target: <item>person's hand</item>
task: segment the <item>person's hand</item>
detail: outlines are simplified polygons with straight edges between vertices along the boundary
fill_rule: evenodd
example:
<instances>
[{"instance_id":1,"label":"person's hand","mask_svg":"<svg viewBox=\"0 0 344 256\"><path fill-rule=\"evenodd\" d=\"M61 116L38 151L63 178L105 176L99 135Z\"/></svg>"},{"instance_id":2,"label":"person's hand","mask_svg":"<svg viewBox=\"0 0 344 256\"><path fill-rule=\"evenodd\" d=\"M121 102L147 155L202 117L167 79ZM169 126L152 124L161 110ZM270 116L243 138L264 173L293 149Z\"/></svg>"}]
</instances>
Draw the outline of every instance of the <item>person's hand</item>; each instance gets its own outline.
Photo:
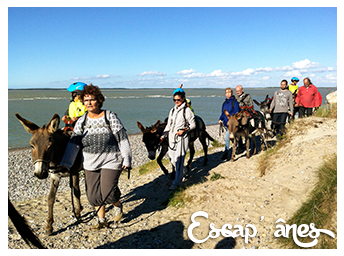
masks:
<instances>
[{"instance_id":1,"label":"person's hand","mask_svg":"<svg viewBox=\"0 0 344 256\"><path fill-rule=\"evenodd\" d=\"M68 120L69 117L66 115L65 114L62 118L62 121Z\"/></svg>"},{"instance_id":2,"label":"person's hand","mask_svg":"<svg viewBox=\"0 0 344 256\"><path fill-rule=\"evenodd\" d=\"M78 120L78 117L72 117L71 120L72 121L74 122Z\"/></svg>"},{"instance_id":3,"label":"person's hand","mask_svg":"<svg viewBox=\"0 0 344 256\"><path fill-rule=\"evenodd\" d=\"M222 122L223 124L222 120L217 121L221 124Z\"/></svg>"},{"instance_id":4,"label":"person's hand","mask_svg":"<svg viewBox=\"0 0 344 256\"><path fill-rule=\"evenodd\" d=\"M289 116L293 116L293 113L292 112L288 113L291 115Z\"/></svg>"},{"instance_id":5,"label":"person's hand","mask_svg":"<svg viewBox=\"0 0 344 256\"><path fill-rule=\"evenodd\" d=\"M187 128L183 128L183 129L178 130L176 134L179 136L182 136L187 130Z\"/></svg>"},{"instance_id":6,"label":"person's hand","mask_svg":"<svg viewBox=\"0 0 344 256\"><path fill-rule=\"evenodd\" d=\"M122 169L127 170L125 169L130 169L131 167L130 166L126 166L122 165Z\"/></svg>"}]
</instances>

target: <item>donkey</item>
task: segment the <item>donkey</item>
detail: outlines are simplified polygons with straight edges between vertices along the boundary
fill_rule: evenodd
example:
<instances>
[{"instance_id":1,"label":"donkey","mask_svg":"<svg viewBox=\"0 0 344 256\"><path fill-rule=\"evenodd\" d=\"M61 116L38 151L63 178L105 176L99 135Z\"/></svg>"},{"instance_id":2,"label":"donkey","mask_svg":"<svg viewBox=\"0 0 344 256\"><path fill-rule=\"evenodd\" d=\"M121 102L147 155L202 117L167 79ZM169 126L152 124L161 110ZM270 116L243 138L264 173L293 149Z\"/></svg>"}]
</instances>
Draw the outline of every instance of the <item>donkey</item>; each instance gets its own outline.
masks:
<instances>
[{"instance_id":1,"label":"donkey","mask_svg":"<svg viewBox=\"0 0 344 256\"><path fill-rule=\"evenodd\" d=\"M265 125L267 129L267 134L271 137L275 136L274 135L273 133L272 122L272 116L273 114L269 112L270 107L272 100L266 95L265 101L259 102L257 100L253 99L254 103L260 108L260 111L263 115L265 119Z\"/></svg>"},{"instance_id":2,"label":"donkey","mask_svg":"<svg viewBox=\"0 0 344 256\"><path fill-rule=\"evenodd\" d=\"M231 161L234 161L236 150L237 141L239 137L244 137L246 146L246 157L249 158L250 156L249 146L250 136L251 135L253 142L253 153L252 155L256 154L256 134L260 134L259 135L262 141L262 149L268 148L266 137L267 130L265 126L265 119L262 115L263 122L257 126L252 126L250 120L245 111L239 112L231 116L225 109L224 112L228 119L227 126L229 133L229 137L233 144L233 148L232 152Z\"/></svg>"},{"instance_id":3,"label":"donkey","mask_svg":"<svg viewBox=\"0 0 344 256\"><path fill-rule=\"evenodd\" d=\"M143 134L143 141L148 151L148 159L154 160L156 156L156 151L161 145L161 150L159 155L157 159L157 162L166 176L168 174L168 170L163 166L162 161L163 158L167 152L169 147L167 136L160 145L160 138L167 124L167 119L163 124L159 119L154 125L145 128L141 123L137 121L138 128L140 129ZM207 137L211 142L215 140L207 133L205 124L201 117L195 116L196 125L195 129L190 131L190 138L189 142L190 156L186 168L190 171L192 162L195 152L194 146L194 142L198 137L203 147L204 153L204 158L203 165L206 165L208 160L207 153L208 146L206 141ZM174 177L175 171L172 165L172 178Z\"/></svg>"},{"instance_id":4,"label":"donkey","mask_svg":"<svg viewBox=\"0 0 344 256\"><path fill-rule=\"evenodd\" d=\"M229 138L232 142L233 147L232 148L232 155L230 161L234 161L235 157L237 141L239 137L240 136L245 138L246 150L246 157L248 158L250 157L249 144L250 138L249 136L253 129L249 122L245 112L239 112L231 116L226 109L224 112L228 119L227 126L227 127L229 134ZM254 146L253 150L253 154L257 153L256 152L256 140L255 136L252 136Z\"/></svg>"},{"instance_id":5,"label":"donkey","mask_svg":"<svg viewBox=\"0 0 344 256\"><path fill-rule=\"evenodd\" d=\"M68 142L72 133L58 129L60 121L59 115L55 114L47 125L46 124L41 127L23 118L17 113L15 115L28 133L33 133L30 142L32 153L32 158L34 166L34 175L39 179L46 179L50 172L50 177L51 185L48 197L48 216L46 230L47 235L51 235L53 230L52 225L54 221L53 216L53 207L57 190L59 185L60 179L63 177L68 177L72 176L72 183L74 190L74 195L76 198L76 207L75 214L78 219L82 210L80 199L79 172L82 168L81 153L79 152L74 165L71 167L70 172L61 172L56 170L62 158Z\"/></svg>"}]
</instances>

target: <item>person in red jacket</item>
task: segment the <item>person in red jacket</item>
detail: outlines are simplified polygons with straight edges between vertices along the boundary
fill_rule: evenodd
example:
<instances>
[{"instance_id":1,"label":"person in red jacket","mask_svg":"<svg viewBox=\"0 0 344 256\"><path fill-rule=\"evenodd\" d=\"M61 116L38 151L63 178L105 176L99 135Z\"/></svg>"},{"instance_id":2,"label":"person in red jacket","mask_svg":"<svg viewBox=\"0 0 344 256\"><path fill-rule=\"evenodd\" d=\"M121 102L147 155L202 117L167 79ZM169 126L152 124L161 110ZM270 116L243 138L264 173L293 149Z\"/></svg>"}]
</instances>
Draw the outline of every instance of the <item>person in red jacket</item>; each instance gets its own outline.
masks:
<instances>
[{"instance_id":1,"label":"person in red jacket","mask_svg":"<svg viewBox=\"0 0 344 256\"><path fill-rule=\"evenodd\" d=\"M301 118L305 116L305 115L310 116L312 115L313 109L313 108L317 109L320 105L319 100L318 91L316 87L312 83L310 79L306 77L303 81L304 85L300 87L295 101L296 103L296 107L299 106L299 117Z\"/></svg>"}]
</instances>

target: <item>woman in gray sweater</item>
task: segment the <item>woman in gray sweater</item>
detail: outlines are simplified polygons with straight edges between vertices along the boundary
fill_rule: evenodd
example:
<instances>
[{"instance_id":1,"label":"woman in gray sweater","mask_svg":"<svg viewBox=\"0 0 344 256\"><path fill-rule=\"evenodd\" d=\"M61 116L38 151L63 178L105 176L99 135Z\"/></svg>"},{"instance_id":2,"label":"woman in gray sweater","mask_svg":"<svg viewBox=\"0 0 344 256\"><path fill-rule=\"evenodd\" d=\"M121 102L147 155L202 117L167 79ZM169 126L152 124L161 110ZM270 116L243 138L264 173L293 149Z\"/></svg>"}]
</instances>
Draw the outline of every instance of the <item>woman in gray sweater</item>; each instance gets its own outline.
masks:
<instances>
[{"instance_id":1,"label":"woman in gray sweater","mask_svg":"<svg viewBox=\"0 0 344 256\"><path fill-rule=\"evenodd\" d=\"M97 86L87 85L81 93L81 97L87 111L82 117L78 119L60 165L69 169L73 164L80 147L81 147L83 160L83 167L85 171L86 189L87 197L90 203L97 211L100 206L98 213L98 223L91 228L98 229L108 226L105 216L105 206L101 204L113 204L114 208L113 220L116 222L122 217L122 206L119 200L121 193L118 187L118 182L122 169L126 169L131 167L131 153L129 141L124 126L114 113L110 111L101 109L105 99L100 90ZM105 197L109 195L104 203Z\"/></svg>"},{"instance_id":2,"label":"woman in gray sweater","mask_svg":"<svg viewBox=\"0 0 344 256\"><path fill-rule=\"evenodd\" d=\"M288 114L292 116L293 114L293 98L292 94L287 88L288 84L288 80L282 80L280 85L281 89L275 92L269 109L270 113L273 112L273 123L275 127L277 139L278 138L283 134Z\"/></svg>"}]
</instances>

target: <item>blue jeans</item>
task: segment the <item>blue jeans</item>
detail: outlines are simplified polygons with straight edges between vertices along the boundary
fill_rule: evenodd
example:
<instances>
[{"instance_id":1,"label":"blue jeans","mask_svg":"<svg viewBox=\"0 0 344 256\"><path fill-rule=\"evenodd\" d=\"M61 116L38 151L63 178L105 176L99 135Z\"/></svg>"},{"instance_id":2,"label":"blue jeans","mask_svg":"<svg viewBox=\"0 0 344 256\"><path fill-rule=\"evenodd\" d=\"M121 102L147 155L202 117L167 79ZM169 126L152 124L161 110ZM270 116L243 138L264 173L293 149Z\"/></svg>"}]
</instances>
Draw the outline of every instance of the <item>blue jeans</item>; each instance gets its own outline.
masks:
<instances>
[{"instance_id":1,"label":"blue jeans","mask_svg":"<svg viewBox=\"0 0 344 256\"><path fill-rule=\"evenodd\" d=\"M225 152L229 152L228 151L230 147L229 132L227 127L225 126L226 131L225 138Z\"/></svg>"}]
</instances>

